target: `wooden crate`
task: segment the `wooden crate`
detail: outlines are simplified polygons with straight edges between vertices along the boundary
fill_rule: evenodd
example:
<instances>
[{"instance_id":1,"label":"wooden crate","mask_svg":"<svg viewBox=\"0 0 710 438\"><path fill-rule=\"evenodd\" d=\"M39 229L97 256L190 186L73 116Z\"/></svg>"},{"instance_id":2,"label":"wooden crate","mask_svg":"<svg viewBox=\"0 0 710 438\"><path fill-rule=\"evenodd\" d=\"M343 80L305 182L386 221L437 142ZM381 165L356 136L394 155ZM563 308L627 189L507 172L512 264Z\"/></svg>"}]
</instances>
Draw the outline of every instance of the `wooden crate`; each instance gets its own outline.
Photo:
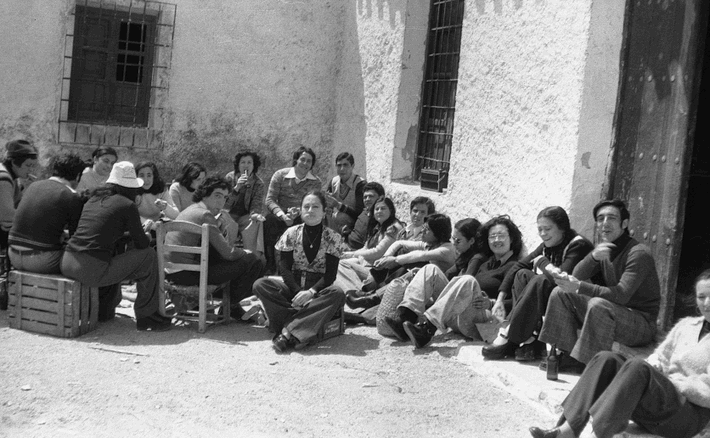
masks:
<instances>
[{"instance_id":1,"label":"wooden crate","mask_svg":"<svg viewBox=\"0 0 710 438\"><path fill-rule=\"evenodd\" d=\"M324 325L318 333L316 338L316 342L318 342L343 334L345 328L344 309L340 308L336 313L332 319Z\"/></svg>"},{"instance_id":2,"label":"wooden crate","mask_svg":"<svg viewBox=\"0 0 710 438\"><path fill-rule=\"evenodd\" d=\"M61 276L40 274L14 270L9 273L9 307L10 327L38 333L48 334L61 337L76 337L95 329L98 323L98 288L85 286L78 282Z\"/></svg>"}]
</instances>

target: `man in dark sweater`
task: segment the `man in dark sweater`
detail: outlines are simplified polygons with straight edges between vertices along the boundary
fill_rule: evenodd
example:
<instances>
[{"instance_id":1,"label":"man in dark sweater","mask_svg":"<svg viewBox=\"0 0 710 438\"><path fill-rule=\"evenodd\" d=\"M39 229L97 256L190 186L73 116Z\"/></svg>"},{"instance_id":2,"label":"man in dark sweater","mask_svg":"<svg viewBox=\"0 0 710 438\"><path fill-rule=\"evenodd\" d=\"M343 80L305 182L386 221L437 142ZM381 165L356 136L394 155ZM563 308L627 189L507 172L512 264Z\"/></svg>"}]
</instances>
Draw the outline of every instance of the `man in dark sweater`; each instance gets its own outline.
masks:
<instances>
[{"instance_id":1,"label":"man in dark sweater","mask_svg":"<svg viewBox=\"0 0 710 438\"><path fill-rule=\"evenodd\" d=\"M660 302L660 286L654 260L648 247L641 244L630 236L627 229L630 215L624 203L619 200L607 200L599 203L593 208L598 238L596 247L574 268L572 276L554 274L558 286L551 294L539 340L556 346L561 351L560 368L579 372L598 351L610 350L614 341L630 346L641 346L650 343L656 335L656 323ZM577 335L578 328L582 332Z\"/></svg>"},{"instance_id":2,"label":"man in dark sweater","mask_svg":"<svg viewBox=\"0 0 710 438\"><path fill-rule=\"evenodd\" d=\"M67 154L53 158L52 166L52 177L46 180L34 182L25 191L16 211L12 227L9 233L9 258L16 269L45 274L59 274L63 250L64 237L70 237L76 229L82 210L83 202L74 189L85 166L83 161L77 154ZM66 229L70 235L63 236Z\"/></svg>"},{"instance_id":3,"label":"man in dark sweater","mask_svg":"<svg viewBox=\"0 0 710 438\"><path fill-rule=\"evenodd\" d=\"M359 215L351 231L347 230L343 234L349 247L353 250L363 248L368 237L367 232L370 210L376 200L385 195L385 191L383 186L376 182L367 182L363 188L363 201L364 207L362 211Z\"/></svg>"},{"instance_id":4,"label":"man in dark sweater","mask_svg":"<svg viewBox=\"0 0 710 438\"><path fill-rule=\"evenodd\" d=\"M239 303L243 299L252 295L252 287L255 280L262 276L264 266L260 259L250 251L241 249L231 245L225 234L229 234L223 223L225 219L231 221L227 211L223 209L227 197L232 188L226 180L218 176L210 176L195 191L193 197L194 203L181 212L175 220L191 222L200 225L206 223L214 226L210 231L210 251L208 273L208 284L219 284L230 280L231 317L240 318L244 312ZM198 246L200 242L200 235L174 231L166 234L166 243L189 246ZM199 272L189 271L168 272L167 279L177 284L190 285L199 285ZM171 254L171 259L175 264L190 260L190 255L178 254Z\"/></svg>"}]
</instances>

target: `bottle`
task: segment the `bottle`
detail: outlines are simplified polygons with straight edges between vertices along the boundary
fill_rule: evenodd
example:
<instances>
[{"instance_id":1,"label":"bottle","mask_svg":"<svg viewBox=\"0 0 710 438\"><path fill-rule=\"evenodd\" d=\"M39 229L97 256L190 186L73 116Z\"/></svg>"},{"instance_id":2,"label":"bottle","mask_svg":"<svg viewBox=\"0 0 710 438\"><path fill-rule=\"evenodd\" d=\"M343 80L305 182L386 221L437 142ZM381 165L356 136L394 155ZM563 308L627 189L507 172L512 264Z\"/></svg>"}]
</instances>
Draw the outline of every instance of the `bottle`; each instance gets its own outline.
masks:
<instances>
[{"instance_id":1,"label":"bottle","mask_svg":"<svg viewBox=\"0 0 710 438\"><path fill-rule=\"evenodd\" d=\"M558 379L558 369L559 365L556 347L554 343L551 348L550 352L547 358L547 366L546 371L548 380L553 380L553 381Z\"/></svg>"}]
</instances>

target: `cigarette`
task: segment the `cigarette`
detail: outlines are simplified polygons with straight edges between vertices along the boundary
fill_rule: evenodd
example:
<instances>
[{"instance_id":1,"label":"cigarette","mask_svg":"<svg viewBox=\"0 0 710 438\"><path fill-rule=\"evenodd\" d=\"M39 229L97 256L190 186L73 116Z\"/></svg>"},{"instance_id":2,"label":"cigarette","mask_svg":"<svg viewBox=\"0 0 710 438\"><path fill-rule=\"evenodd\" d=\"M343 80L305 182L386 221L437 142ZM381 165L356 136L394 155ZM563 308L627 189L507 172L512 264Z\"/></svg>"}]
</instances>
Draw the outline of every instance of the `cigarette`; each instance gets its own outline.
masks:
<instances>
[{"instance_id":1,"label":"cigarette","mask_svg":"<svg viewBox=\"0 0 710 438\"><path fill-rule=\"evenodd\" d=\"M27 179L31 181L34 181L38 179L38 177L37 176L32 174L28 174Z\"/></svg>"}]
</instances>

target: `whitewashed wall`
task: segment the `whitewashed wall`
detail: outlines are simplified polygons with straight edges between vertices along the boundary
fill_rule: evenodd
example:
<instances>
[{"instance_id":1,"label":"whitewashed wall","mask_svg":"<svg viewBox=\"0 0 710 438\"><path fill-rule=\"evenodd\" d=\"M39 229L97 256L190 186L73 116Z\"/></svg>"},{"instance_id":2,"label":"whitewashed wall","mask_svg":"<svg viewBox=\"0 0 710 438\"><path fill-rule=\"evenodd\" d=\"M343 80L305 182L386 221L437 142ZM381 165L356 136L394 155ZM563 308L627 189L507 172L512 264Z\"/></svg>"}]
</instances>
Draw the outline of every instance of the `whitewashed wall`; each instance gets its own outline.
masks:
<instances>
[{"instance_id":1,"label":"whitewashed wall","mask_svg":"<svg viewBox=\"0 0 710 438\"><path fill-rule=\"evenodd\" d=\"M540 209L550 205L561 205L573 214L573 225L587 233L582 219L598 199L604 179L614 110L623 18L623 2L585 0L572 2L559 0L511 1L489 0L467 1L463 29L449 190L442 194L420 190L418 185L407 181L414 159L419 102L412 103L412 97L420 92L423 56L412 63L412 53L423 53L427 20L420 14L428 2L383 2L372 0L369 8L358 9L358 38L365 89L366 151L369 178L384 181L402 209L414 195L428 195L434 199L438 208L456 220L469 216L484 220L496 214L509 214L521 228L528 246L536 246L538 242L535 219Z\"/></svg>"}]
</instances>

